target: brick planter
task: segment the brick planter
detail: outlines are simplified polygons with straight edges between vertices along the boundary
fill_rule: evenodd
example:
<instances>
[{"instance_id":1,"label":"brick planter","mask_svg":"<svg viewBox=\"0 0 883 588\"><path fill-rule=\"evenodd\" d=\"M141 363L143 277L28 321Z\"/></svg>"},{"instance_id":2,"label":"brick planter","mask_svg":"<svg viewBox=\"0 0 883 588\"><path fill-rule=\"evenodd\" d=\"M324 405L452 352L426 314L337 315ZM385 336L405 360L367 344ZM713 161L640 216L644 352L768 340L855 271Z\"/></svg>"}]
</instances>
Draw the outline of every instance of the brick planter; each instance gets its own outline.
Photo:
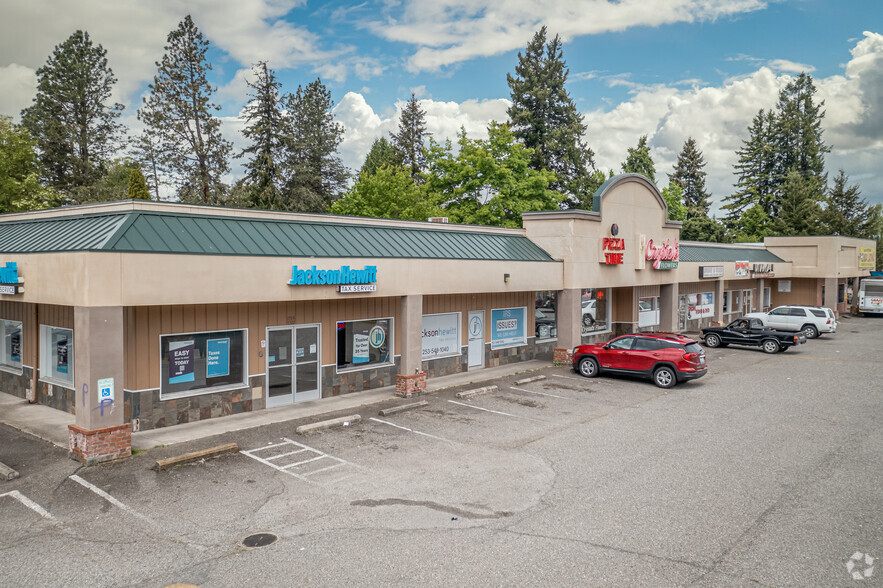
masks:
<instances>
[{"instance_id":1,"label":"brick planter","mask_svg":"<svg viewBox=\"0 0 883 588\"><path fill-rule=\"evenodd\" d=\"M554 348L554 355L553 359L554 363L562 365L569 365L572 363L573 351L571 348Z\"/></svg>"},{"instance_id":2,"label":"brick planter","mask_svg":"<svg viewBox=\"0 0 883 588\"><path fill-rule=\"evenodd\" d=\"M426 376L425 372L412 375L396 375L396 395L401 397L408 398L424 394L426 390Z\"/></svg>"},{"instance_id":3,"label":"brick planter","mask_svg":"<svg viewBox=\"0 0 883 588\"><path fill-rule=\"evenodd\" d=\"M120 458L131 456L131 441L132 427L129 423L121 425L94 430L87 430L75 425L69 425L69 456L73 459L80 461L86 465L91 465Z\"/></svg>"}]
</instances>

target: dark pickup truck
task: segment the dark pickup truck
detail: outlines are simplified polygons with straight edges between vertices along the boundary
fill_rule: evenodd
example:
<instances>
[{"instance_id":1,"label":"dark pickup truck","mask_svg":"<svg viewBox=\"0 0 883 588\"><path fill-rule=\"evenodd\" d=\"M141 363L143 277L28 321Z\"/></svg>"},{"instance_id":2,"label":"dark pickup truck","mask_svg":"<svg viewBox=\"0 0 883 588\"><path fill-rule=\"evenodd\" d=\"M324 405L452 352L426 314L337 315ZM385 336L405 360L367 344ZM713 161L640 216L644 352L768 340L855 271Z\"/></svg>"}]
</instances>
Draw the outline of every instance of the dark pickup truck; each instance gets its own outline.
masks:
<instances>
[{"instance_id":1,"label":"dark pickup truck","mask_svg":"<svg viewBox=\"0 0 883 588\"><path fill-rule=\"evenodd\" d=\"M764 352L769 353L783 352L793 345L803 344L807 341L805 334L801 332L778 331L768 327L764 327L761 321L755 318L740 318L723 327L710 327L702 329L701 336L706 346L711 348L724 347L731 344L761 347Z\"/></svg>"}]
</instances>

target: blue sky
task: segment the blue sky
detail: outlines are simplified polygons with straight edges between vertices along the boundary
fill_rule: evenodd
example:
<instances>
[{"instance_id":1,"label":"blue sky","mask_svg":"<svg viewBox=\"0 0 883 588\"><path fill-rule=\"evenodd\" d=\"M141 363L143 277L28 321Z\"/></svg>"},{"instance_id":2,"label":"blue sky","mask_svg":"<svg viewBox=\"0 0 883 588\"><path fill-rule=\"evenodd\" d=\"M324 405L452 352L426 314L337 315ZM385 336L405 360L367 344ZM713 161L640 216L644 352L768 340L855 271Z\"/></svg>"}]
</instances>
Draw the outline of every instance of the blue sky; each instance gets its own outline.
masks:
<instances>
[{"instance_id":1,"label":"blue sky","mask_svg":"<svg viewBox=\"0 0 883 588\"><path fill-rule=\"evenodd\" d=\"M347 129L341 153L346 165L357 169L372 141L394 129L402 102L415 92L427 114L429 129L438 140L453 136L462 124L471 136L483 136L489 120L504 120L509 92L505 75L514 71L518 53L543 23L565 40L564 55L572 74L568 88L589 127L585 140L595 151L598 168L618 171L628 148L647 133L661 186L686 137L693 136L706 156L709 187L717 203L732 190L735 154L757 109L773 107L778 90L800 71L810 71L826 104L825 139L833 147L827 163L832 175L842 166L871 202L883 201L883 2L867 0L799 0L775 2L762 0L596 0L546 1L392 0L357 2L306 2L302 0L157 0L150 2L95 0L34 0L6 5L0 29L0 113L15 117L33 98L36 71L55 46L80 27L105 47L118 79L116 98L127 106L123 121L136 130L135 110L163 52L166 36L188 12L212 44L211 57L225 135L242 147L240 112L246 100L245 80L252 62L266 58L288 92L320 76L332 92L336 117ZM241 167L234 161L233 180Z\"/></svg>"}]
</instances>

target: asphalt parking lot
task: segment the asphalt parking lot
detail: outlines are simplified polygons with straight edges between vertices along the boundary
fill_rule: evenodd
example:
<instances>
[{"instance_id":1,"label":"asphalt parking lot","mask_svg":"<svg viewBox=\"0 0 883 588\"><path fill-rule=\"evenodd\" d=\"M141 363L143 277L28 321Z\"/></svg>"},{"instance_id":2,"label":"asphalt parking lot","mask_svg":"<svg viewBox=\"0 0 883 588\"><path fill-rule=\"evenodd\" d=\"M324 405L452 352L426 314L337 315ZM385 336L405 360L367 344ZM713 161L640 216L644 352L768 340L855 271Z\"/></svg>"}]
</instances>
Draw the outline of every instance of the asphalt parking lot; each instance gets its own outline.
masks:
<instances>
[{"instance_id":1,"label":"asphalt parking lot","mask_svg":"<svg viewBox=\"0 0 883 588\"><path fill-rule=\"evenodd\" d=\"M603 377L585 380L563 365L493 381L499 390L461 400L455 388L426 395L427 407L382 418L378 409L414 401L398 400L362 407L359 424L298 436L296 420L144 452L117 463L83 469L56 448L0 425L0 460L21 471L21 478L0 484L0 582L9 586L38 585L165 586L179 581L202 586L324 584L379 585L679 585L848 586L871 567L854 553L883 556L883 385L883 320L845 317L838 332L773 356L754 349L707 349L709 376L665 391L638 379ZM232 441L244 450L238 454L154 473L154 460ZM243 548L243 538L262 531L278 538L265 548ZM883 569L876 569L858 585L879 585ZM534 375L543 380L515 384Z\"/></svg>"}]
</instances>

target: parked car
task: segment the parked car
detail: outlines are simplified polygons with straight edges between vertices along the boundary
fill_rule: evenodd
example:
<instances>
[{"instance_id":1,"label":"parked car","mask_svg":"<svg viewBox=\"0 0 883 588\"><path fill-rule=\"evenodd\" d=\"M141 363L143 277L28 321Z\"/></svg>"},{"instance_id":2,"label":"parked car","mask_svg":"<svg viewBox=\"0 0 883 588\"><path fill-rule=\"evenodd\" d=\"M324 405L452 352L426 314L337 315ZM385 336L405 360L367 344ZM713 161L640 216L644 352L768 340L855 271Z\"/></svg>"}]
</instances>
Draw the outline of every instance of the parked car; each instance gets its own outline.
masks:
<instances>
[{"instance_id":1,"label":"parked car","mask_svg":"<svg viewBox=\"0 0 883 588\"><path fill-rule=\"evenodd\" d=\"M776 330L770 327L764 327L759 318L741 318L733 321L728 325L720 327L709 327L701 329L701 336L706 346L711 348L722 347L732 344L759 347L766 353L772 353L783 352L793 345L805 344L807 336L801 331L797 332Z\"/></svg>"},{"instance_id":2,"label":"parked car","mask_svg":"<svg viewBox=\"0 0 883 588\"><path fill-rule=\"evenodd\" d=\"M603 373L638 375L651 378L655 385L662 388L669 388L680 382L703 377L707 372L707 368L704 350L696 341L678 334L649 332L624 335L614 338L602 345L580 345L573 349L573 369L582 375L591 378Z\"/></svg>"},{"instance_id":3,"label":"parked car","mask_svg":"<svg viewBox=\"0 0 883 588\"><path fill-rule=\"evenodd\" d=\"M815 306L790 305L777 307L766 313L748 313L742 318L758 318L765 326L780 330L793 331L803 331L808 339L816 338L823 333L835 333L837 325L834 312L830 308Z\"/></svg>"},{"instance_id":4,"label":"parked car","mask_svg":"<svg viewBox=\"0 0 883 588\"><path fill-rule=\"evenodd\" d=\"M593 326L596 320L596 299L583 299L582 304L582 322L583 326L589 327Z\"/></svg>"},{"instance_id":5,"label":"parked car","mask_svg":"<svg viewBox=\"0 0 883 588\"><path fill-rule=\"evenodd\" d=\"M556 321L553 314L551 317L539 309L535 309L535 334L537 338L546 338L555 337L557 334Z\"/></svg>"}]
</instances>

